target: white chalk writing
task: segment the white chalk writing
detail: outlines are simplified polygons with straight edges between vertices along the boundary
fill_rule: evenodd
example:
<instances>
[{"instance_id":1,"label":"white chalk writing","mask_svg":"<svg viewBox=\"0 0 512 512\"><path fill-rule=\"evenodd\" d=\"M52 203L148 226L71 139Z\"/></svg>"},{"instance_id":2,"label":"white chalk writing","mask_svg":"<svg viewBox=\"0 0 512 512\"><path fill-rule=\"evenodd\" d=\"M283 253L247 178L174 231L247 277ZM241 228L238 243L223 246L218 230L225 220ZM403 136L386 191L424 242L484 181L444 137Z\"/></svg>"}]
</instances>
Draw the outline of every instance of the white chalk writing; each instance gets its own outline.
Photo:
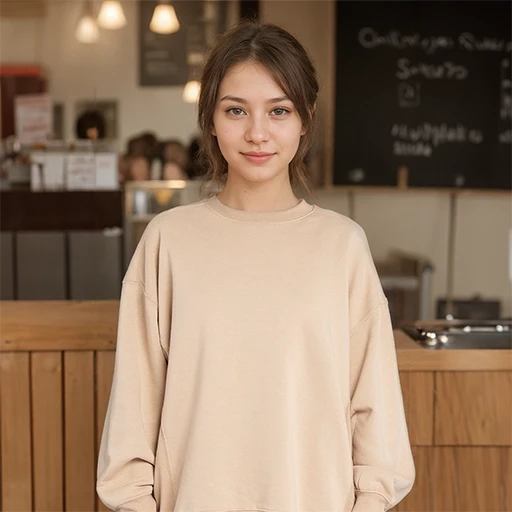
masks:
<instances>
[{"instance_id":1,"label":"white chalk writing","mask_svg":"<svg viewBox=\"0 0 512 512\"><path fill-rule=\"evenodd\" d=\"M399 155L407 155L430 156L433 150L442 144L451 143L463 143L480 144L484 141L484 136L481 130L473 128L468 128L461 124L450 126L445 123L439 124L434 124L427 122L422 123L422 124L412 127L402 123L396 123L391 126L391 135L394 139L394 154Z\"/></svg>"},{"instance_id":2,"label":"white chalk writing","mask_svg":"<svg viewBox=\"0 0 512 512\"><path fill-rule=\"evenodd\" d=\"M393 30L385 34L381 35L377 31L370 27L365 27L359 31L358 38L360 44L365 48L371 49L385 46L401 50L409 48L421 48L428 54L432 54L442 48L451 48L455 45L452 38L441 36L430 36L424 37L417 33L411 34L401 34L398 30Z\"/></svg>"},{"instance_id":3,"label":"white chalk writing","mask_svg":"<svg viewBox=\"0 0 512 512\"><path fill-rule=\"evenodd\" d=\"M463 80L468 77L468 70L463 66L457 65L449 61L438 64L429 64L422 62L412 64L410 60L406 58L402 58L397 61L398 70L396 74L397 78L404 80L417 76L422 76L428 79L450 79Z\"/></svg>"},{"instance_id":4,"label":"white chalk writing","mask_svg":"<svg viewBox=\"0 0 512 512\"><path fill-rule=\"evenodd\" d=\"M452 49L456 46L460 49L468 51L491 52L508 52L512 51L512 41L493 37L484 36L478 37L470 32L462 32L456 38L440 35L422 35L416 32L415 33L403 34L397 30L391 30L385 33L380 33L372 27L364 27L359 31L357 36L359 44L364 48L369 49L376 49L384 47L400 50L415 49L422 49L426 54L431 55L438 51L448 49Z\"/></svg>"},{"instance_id":5,"label":"white chalk writing","mask_svg":"<svg viewBox=\"0 0 512 512\"><path fill-rule=\"evenodd\" d=\"M430 144L426 144L422 142L412 143L406 143L398 141L394 141L393 150L393 154L399 156L415 156L430 157L432 153L432 148Z\"/></svg>"}]
</instances>

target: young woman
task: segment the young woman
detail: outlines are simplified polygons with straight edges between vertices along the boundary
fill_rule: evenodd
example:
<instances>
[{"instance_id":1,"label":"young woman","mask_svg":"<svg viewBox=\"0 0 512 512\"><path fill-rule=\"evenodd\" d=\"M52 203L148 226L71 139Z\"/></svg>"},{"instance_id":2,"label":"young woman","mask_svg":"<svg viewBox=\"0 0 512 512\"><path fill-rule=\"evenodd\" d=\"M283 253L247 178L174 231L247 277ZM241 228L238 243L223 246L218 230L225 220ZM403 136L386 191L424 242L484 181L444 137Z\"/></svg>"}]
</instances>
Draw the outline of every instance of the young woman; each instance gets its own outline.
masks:
<instances>
[{"instance_id":1,"label":"young woman","mask_svg":"<svg viewBox=\"0 0 512 512\"><path fill-rule=\"evenodd\" d=\"M117 511L216 512L380 512L392 508L411 490L415 475L405 418L388 306L362 228L345 216L311 204L295 195L294 187L308 187L304 160L310 145L318 87L313 66L299 41L277 26L243 22L219 39L204 67L199 112L204 148L210 164L207 179L223 183L222 191L200 201L170 209L154 218L146 229L124 278L120 306L114 379L99 453L97 491L104 504Z\"/></svg>"}]
</instances>

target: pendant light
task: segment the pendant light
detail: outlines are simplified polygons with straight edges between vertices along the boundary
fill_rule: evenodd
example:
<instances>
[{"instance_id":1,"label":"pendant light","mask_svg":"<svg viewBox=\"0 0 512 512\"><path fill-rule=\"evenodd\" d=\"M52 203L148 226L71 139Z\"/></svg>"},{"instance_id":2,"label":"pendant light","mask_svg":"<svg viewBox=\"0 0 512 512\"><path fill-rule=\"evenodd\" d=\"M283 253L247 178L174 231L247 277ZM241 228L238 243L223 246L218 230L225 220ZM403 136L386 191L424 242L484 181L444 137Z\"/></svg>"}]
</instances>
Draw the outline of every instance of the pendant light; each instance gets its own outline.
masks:
<instances>
[{"instance_id":1,"label":"pendant light","mask_svg":"<svg viewBox=\"0 0 512 512\"><path fill-rule=\"evenodd\" d=\"M183 92L183 101L187 103L197 103L199 98L200 88L200 82L196 80L191 80L186 83Z\"/></svg>"},{"instance_id":2,"label":"pendant light","mask_svg":"<svg viewBox=\"0 0 512 512\"><path fill-rule=\"evenodd\" d=\"M86 0L84 6L84 10L83 15L79 21L76 28L75 35L78 41L82 43L89 44L93 43L97 41L99 37L99 32L98 27L94 18L92 14L92 5L90 0Z\"/></svg>"},{"instance_id":3,"label":"pendant light","mask_svg":"<svg viewBox=\"0 0 512 512\"><path fill-rule=\"evenodd\" d=\"M107 29L118 29L126 25L126 18L123 11L121 4L118 0L105 0L102 5L98 17L98 23L100 27Z\"/></svg>"},{"instance_id":4,"label":"pendant light","mask_svg":"<svg viewBox=\"0 0 512 512\"><path fill-rule=\"evenodd\" d=\"M150 24L150 30L159 34L169 34L177 32L180 28L180 25L173 6L168 3L168 1L162 1L156 6Z\"/></svg>"},{"instance_id":5,"label":"pendant light","mask_svg":"<svg viewBox=\"0 0 512 512\"><path fill-rule=\"evenodd\" d=\"M190 51L187 56L188 74L188 81L184 88L182 98L185 103L198 103L200 92L200 75L204 56L202 52L194 51Z\"/></svg>"}]
</instances>

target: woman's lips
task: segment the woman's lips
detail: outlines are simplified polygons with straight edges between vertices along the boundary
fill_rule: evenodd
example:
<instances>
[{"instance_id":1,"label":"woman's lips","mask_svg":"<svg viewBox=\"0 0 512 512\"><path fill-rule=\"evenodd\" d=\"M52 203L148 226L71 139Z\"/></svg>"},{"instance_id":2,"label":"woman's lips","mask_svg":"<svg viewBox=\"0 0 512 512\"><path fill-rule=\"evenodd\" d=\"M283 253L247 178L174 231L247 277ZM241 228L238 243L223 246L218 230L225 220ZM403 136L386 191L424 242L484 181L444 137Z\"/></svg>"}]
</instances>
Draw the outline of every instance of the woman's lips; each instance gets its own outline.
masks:
<instances>
[{"instance_id":1,"label":"woman's lips","mask_svg":"<svg viewBox=\"0 0 512 512\"><path fill-rule=\"evenodd\" d=\"M274 154L272 153L259 153L250 152L241 154L248 160L253 163L255 163L259 164L264 163L270 160Z\"/></svg>"}]
</instances>

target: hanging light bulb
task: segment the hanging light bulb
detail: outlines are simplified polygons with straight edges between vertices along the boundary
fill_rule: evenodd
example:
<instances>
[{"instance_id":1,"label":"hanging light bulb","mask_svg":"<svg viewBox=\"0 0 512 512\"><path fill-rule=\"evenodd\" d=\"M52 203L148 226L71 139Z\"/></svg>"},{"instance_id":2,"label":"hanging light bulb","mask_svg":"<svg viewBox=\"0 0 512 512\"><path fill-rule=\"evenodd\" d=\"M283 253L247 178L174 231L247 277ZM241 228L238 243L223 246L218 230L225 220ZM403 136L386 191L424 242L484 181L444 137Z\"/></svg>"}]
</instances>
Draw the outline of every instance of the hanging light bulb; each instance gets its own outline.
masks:
<instances>
[{"instance_id":1,"label":"hanging light bulb","mask_svg":"<svg viewBox=\"0 0 512 512\"><path fill-rule=\"evenodd\" d=\"M158 4L154 11L150 24L150 30L156 33L163 34L170 34L176 32L181 28L173 6L164 1Z\"/></svg>"},{"instance_id":2,"label":"hanging light bulb","mask_svg":"<svg viewBox=\"0 0 512 512\"><path fill-rule=\"evenodd\" d=\"M200 83L195 80L191 80L186 83L183 92L183 100L187 103L197 103L199 98L200 88Z\"/></svg>"},{"instance_id":3,"label":"hanging light bulb","mask_svg":"<svg viewBox=\"0 0 512 512\"><path fill-rule=\"evenodd\" d=\"M99 37L99 31L97 25L95 21L92 17L88 16L83 16L77 26L75 34L78 41L85 44L93 43L97 41Z\"/></svg>"},{"instance_id":4,"label":"hanging light bulb","mask_svg":"<svg viewBox=\"0 0 512 512\"><path fill-rule=\"evenodd\" d=\"M126 25L126 18L123 11L121 4L118 0L105 0L102 5L98 17L98 23L102 28L109 29L118 29Z\"/></svg>"},{"instance_id":5,"label":"hanging light bulb","mask_svg":"<svg viewBox=\"0 0 512 512\"><path fill-rule=\"evenodd\" d=\"M93 43L97 41L99 37L99 32L97 24L92 15L92 6L90 0L86 0L84 9L84 13L79 22L76 28L75 35L79 42L88 44Z\"/></svg>"}]
</instances>

